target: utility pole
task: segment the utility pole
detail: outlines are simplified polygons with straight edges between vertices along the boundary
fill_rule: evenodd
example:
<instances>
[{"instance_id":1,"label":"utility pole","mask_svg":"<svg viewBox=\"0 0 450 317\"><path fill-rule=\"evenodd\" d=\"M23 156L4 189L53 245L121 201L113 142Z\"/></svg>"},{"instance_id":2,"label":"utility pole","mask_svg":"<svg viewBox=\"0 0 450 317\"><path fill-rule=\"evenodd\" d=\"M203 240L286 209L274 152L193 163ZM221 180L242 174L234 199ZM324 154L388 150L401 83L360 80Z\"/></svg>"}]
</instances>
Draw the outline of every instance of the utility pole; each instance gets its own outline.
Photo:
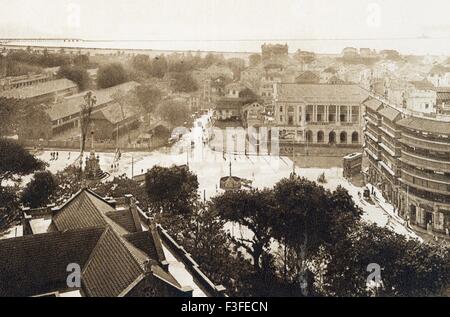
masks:
<instances>
[{"instance_id":1,"label":"utility pole","mask_svg":"<svg viewBox=\"0 0 450 317\"><path fill-rule=\"evenodd\" d=\"M134 156L132 155L131 159L132 157L132 167L131 165L132 168L131 177L133 180L134 174Z\"/></svg>"}]
</instances>

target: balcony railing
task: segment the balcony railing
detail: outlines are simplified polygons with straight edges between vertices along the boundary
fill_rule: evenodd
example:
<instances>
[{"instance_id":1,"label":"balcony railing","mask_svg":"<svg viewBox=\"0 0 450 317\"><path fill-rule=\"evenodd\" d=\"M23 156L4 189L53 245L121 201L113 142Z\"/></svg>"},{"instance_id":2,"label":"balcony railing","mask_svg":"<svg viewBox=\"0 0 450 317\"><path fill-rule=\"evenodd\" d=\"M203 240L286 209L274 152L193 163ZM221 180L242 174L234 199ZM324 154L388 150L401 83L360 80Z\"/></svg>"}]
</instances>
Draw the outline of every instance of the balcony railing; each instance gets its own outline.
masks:
<instances>
[{"instance_id":1,"label":"balcony railing","mask_svg":"<svg viewBox=\"0 0 450 317\"><path fill-rule=\"evenodd\" d=\"M437 179L432 179L436 177L431 175L426 175L427 173L420 172L412 169L402 169L402 174L401 178L404 183L410 186L418 188L423 190L430 191L436 193L450 195L450 178L446 182L442 182ZM435 178L440 178L439 176Z\"/></svg>"},{"instance_id":2,"label":"balcony railing","mask_svg":"<svg viewBox=\"0 0 450 317\"><path fill-rule=\"evenodd\" d=\"M416 153L410 153L402 149L402 155L400 159L401 161L413 166L416 166L421 168L430 170L434 170L442 172L450 173L450 161L446 161L441 159L427 157Z\"/></svg>"},{"instance_id":3,"label":"balcony railing","mask_svg":"<svg viewBox=\"0 0 450 317\"><path fill-rule=\"evenodd\" d=\"M415 147L419 147L424 149L443 152L450 152L450 143L439 142L432 140L426 139L422 139L407 133L402 133L402 135L400 141L401 142L407 145Z\"/></svg>"}]
</instances>

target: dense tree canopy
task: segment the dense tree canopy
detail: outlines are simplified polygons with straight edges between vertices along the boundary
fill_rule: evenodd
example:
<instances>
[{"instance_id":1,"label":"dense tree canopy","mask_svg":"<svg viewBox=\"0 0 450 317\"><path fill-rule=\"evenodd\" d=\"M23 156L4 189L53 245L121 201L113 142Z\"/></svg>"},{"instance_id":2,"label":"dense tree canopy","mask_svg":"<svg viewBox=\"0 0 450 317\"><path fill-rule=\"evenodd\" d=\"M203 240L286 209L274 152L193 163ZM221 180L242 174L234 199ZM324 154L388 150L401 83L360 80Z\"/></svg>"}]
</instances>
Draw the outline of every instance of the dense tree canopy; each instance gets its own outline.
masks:
<instances>
[{"instance_id":1,"label":"dense tree canopy","mask_svg":"<svg viewBox=\"0 0 450 317\"><path fill-rule=\"evenodd\" d=\"M122 64L118 63L112 63L100 67L98 71L97 80L97 84L98 88L102 89L112 87L123 83L127 81L128 77L126 72Z\"/></svg>"},{"instance_id":2,"label":"dense tree canopy","mask_svg":"<svg viewBox=\"0 0 450 317\"><path fill-rule=\"evenodd\" d=\"M243 237L235 237L234 240L237 246L243 248L252 256L254 265L256 272L262 269L260 261L264 251L268 248L272 235L272 224L274 220L275 212L275 206L272 192L268 189L263 190L253 189L251 190L228 191L223 194L212 199L214 207L218 212L221 218L241 225L251 230L253 234L253 238Z\"/></svg>"},{"instance_id":3,"label":"dense tree canopy","mask_svg":"<svg viewBox=\"0 0 450 317\"><path fill-rule=\"evenodd\" d=\"M37 208L46 206L52 200L52 196L55 192L57 188L58 184L56 179L51 172L47 171L43 171L41 172L37 172L32 179L23 190L21 200L24 205L33 208Z\"/></svg>"},{"instance_id":4,"label":"dense tree canopy","mask_svg":"<svg viewBox=\"0 0 450 317\"><path fill-rule=\"evenodd\" d=\"M182 92L187 93L196 91L198 88L197 84L190 73L181 72L177 72L172 74L172 88L177 92Z\"/></svg>"},{"instance_id":5,"label":"dense tree canopy","mask_svg":"<svg viewBox=\"0 0 450 317\"><path fill-rule=\"evenodd\" d=\"M147 113L154 113L158 105L161 101L162 97L162 95L161 91L157 88L150 85L141 85L137 87L136 86L136 91L137 97L142 105L146 112Z\"/></svg>"},{"instance_id":6,"label":"dense tree canopy","mask_svg":"<svg viewBox=\"0 0 450 317\"><path fill-rule=\"evenodd\" d=\"M189 111L188 107L185 103L178 101L168 99L170 100L165 100L160 103L157 109L157 113L162 119L167 121L171 124L176 127L183 126L185 122L189 119Z\"/></svg>"},{"instance_id":7,"label":"dense tree canopy","mask_svg":"<svg viewBox=\"0 0 450 317\"><path fill-rule=\"evenodd\" d=\"M198 197L198 193L197 192L199 184L196 175L190 172L188 168L184 166L173 166L169 168L165 167L156 166L147 172L145 179L145 185L149 200L149 205L152 210L156 212L164 212L180 214L190 213Z\"/></svg>"},{"instance_id":8,"label":"dense tree canopy","mask_svg":"<svg viewBox=\"0 0 450 317\"><path fill-rule=\"evenodd\" d=\"M367 296L371 295L392 296L431 296L442 295L450 283L450 254L448 248L440 248L422 243L416 240L408 239L385 228L381 228L374 225L362 225L357 228L345 239L336 244L331 254L324 277L325 288L328 295L347 296ZM381 267L381 285L373 285L372 289L368 288L367 281L369 275L368 266L371 262Z\"/></svg>"},{"instance_id":9,"label":"dense tree canopy","mask_svg":"<svg viewBox=\"0 0 450 317\"><path fill-rule=\"evenodd\" d=\"M259 65L261 62L261 55L259 54L253 54L249 56L249 61L250 67L254 67Z\"/></svg>"},{"instance_id":10,"label":"dense tree canopy","mask_svg":"<svg viewBox=\"0 0 450 317\"><path fill-rule=\"evenodd\" d=\"M86 70L86 69L80 66L76 66L64 65L59 70L57 75L61 78L66 78L75 82L78 86L81 91L83 91L89 88L90 86L90 79L89 75Z\"/></svg>"},{"instance_id":11,"label":"dense tree canopy","mask_svg":"<svg viewBox=\"0 0 450 317\"><path fill-rule=\"evenodd\" d=\"M22 176L30 174L36 170L44 168L45 163L37 159L20 145L13 141L2 138L0 138L0 188L3 181L10 180L14 180L18 176Z\"/></svg>"}]
</instances>

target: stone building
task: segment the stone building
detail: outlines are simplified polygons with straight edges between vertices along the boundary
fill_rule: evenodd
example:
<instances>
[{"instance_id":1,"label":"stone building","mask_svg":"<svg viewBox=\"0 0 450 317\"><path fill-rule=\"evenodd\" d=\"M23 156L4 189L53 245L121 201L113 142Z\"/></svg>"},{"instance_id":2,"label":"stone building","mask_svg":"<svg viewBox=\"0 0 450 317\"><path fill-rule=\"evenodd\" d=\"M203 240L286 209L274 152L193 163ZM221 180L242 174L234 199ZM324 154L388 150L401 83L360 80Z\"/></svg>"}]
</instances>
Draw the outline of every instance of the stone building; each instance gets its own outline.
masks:
<instances>
[{"instance_id":1,"label":"stone building","mask_svg":"<svg viewBox=\"0 0 450 317\"><path fill-rule=\"evenodd\" d=\"M362 143L361 137L363 122L362 118L363 110L363 101L368 97L368 93L356 85L301 84L282 83L275 85L275 123L281 130L285 136L290 136L290 141L284 140L282 135L280 141L323 145L335 145L347 147L360 147Z\"/></svg>"},{"instance_id":2,"label":"stone building","mask_svg":"<svg viewBox=\"0 0 450 317\"><path fill-rule=\"evenodd\" d=\"M422 229L442 233L450 228L450 116L427 118L415 112L408 111L400 107L392 105L385 100L370 98L365 103L365 125L364 134L365 142L364 149L369 165L367 173L367 180L379 188L382 192L384 197L395 206L401 216L418 230Z\"/></svg>"}]
</instances>

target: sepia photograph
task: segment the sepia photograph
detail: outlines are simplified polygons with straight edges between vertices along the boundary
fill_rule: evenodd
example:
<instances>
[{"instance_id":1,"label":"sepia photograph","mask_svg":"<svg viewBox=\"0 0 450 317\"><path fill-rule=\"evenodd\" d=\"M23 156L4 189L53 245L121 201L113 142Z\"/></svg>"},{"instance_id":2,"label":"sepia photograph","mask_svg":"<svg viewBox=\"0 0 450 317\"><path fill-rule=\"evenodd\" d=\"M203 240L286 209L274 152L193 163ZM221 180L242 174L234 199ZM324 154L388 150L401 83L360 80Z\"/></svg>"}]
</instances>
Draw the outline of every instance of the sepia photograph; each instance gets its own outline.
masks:
<instances>
[{"instance_id":1,"label":"sepia photograph","mask_svg":"<svg viewBox=\"0 0 450 317\"><path fill-rule=\"evenodd\" d=\"M264 0L0 0L0 297L41 297L115 297L171 298L163 305L156 299L147 303L178 313L276 312L282 304L278 298L289 298L292 306L319 298L361 298L450 297L450 3L445 0Z\"/></svg>"}]
</instances>

